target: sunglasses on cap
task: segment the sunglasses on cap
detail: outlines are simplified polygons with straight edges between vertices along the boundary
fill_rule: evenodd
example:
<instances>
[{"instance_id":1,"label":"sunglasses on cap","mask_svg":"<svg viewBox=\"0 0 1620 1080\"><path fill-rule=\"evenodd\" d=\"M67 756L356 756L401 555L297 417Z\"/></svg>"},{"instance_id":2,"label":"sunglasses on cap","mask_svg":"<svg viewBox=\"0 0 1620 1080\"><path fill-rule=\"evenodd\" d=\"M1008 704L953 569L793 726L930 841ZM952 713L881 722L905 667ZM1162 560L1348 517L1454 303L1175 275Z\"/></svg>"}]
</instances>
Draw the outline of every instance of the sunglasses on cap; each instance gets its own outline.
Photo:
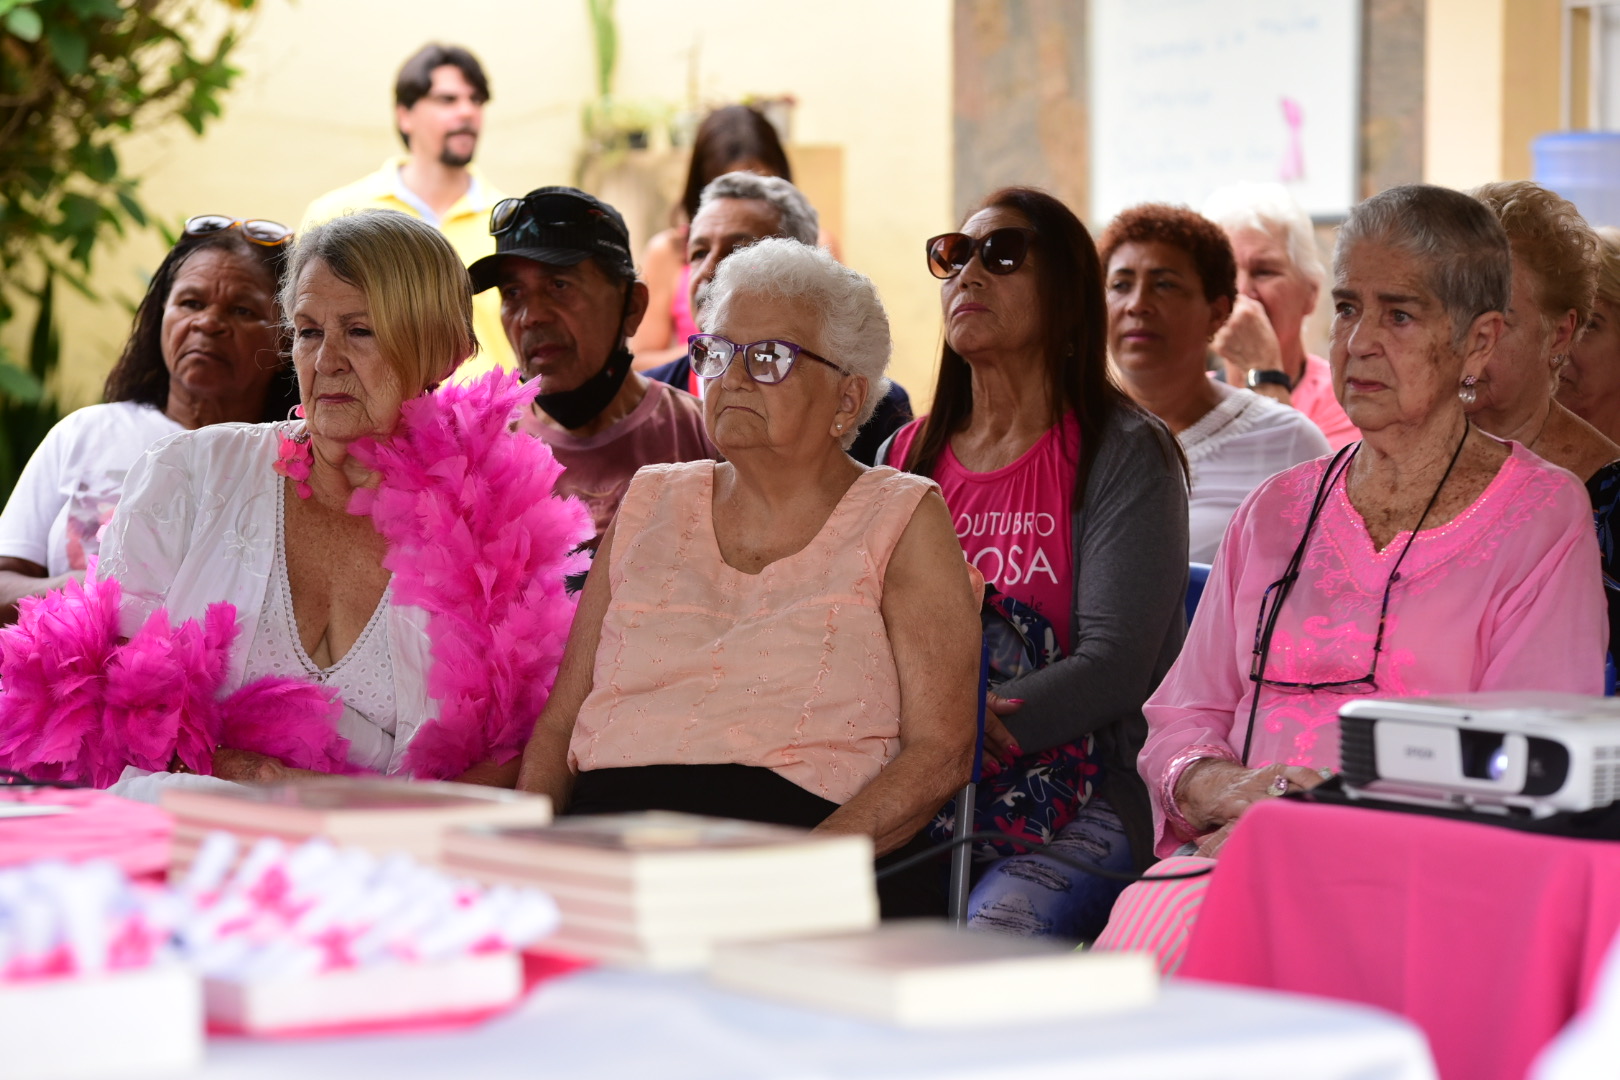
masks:
<instances>
[{"instance_id":1,"label":"sunglasses on cap","mask_svg":"<svg viewBox=\"0 0 1620 1080\"><path fill-rule=\"evenodd\" d=\"M1026 260L1034 237L1034 230L1018 227L1005 227L994 230L979 239L960 232L947 233L928 239L926 246L929 270L938 279L948 279L960 273L977 254L985 270L995 275L1008 275L1018 270Z\"/></svg>"},{"instance_id":2,"label":"sunglasses on cap","mask_svg":"<svg viewBox=\"0 0 1620 1080\"><path fill-rule=\"evenodd\" d=\"M189 217L184 224L184 234L194 236L204 236L240 227L246 240L265 246L277 246L288 242L295 233L292 229L280 223L264 219L238 219L227 215L206 214Z\"/></svg>"},{"instance_id":3,"label":"sunglasses on cap","mask_svg":"<svg viewBox=\"0 0 1620 1080\"><path fill-rule=\"evenodd\" d=\"M605 215L582 200L558 193L549 193L540 197L549 203L545 210L549 217L563 220L531 221L535 225L546 227L564 227L596 224ZM500 200L492 209L489 230L491 235L498 236L512 230L524 222L524 210L529 197L511 197Z\"/></svg>"}]
</instances>

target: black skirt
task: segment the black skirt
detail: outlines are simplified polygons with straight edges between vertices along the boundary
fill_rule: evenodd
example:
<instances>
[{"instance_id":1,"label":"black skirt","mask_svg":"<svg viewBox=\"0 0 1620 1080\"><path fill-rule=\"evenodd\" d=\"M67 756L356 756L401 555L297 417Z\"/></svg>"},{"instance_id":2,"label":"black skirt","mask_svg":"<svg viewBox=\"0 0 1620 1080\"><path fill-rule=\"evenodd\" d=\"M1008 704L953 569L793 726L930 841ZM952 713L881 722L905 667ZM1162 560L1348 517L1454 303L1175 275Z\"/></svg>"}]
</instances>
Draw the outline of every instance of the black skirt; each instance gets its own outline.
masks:
<instances>
[{"instance_id":1,"label":"black skirt","mask_svg":"<svg viewBox=\"0 0 1620 1080\"><path fill-rule=\"evenodd\" d=\"M814 828L840 807L809 792L767 768L734 764L696 764L692 765L660 765L594 770L578 774L566 814L595 814L652 810L664 810L810 828ZM877 881L882 918L945 916L948 875L947 857L942 853L938 859ZM877 860L878 870L927 848L927 837L921 833L904 847Z\"/></svg>"}]
</instances>

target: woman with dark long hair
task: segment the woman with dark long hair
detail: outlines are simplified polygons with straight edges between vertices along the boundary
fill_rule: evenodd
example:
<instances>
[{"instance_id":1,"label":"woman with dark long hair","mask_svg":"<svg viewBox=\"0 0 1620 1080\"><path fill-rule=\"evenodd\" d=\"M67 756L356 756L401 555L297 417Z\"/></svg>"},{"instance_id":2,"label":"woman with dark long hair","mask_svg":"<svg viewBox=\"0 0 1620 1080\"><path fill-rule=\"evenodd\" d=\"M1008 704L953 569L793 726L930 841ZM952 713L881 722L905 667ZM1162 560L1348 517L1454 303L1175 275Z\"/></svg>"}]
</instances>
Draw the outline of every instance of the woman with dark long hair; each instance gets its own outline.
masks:
<instances>
[{"instance_id":1,"label":"woman with dark long hair","mask_svg":"<svg viewBox=\"0 0 1620 1080\"><path fill-rule=\"evenodd\" d=\"M1105 341L1107 318L1098 252L1084 225L1062 202L1041 190L1013 187L990 194L960 229L927 242L929 268L940 281L946 336L930 414L897 433L886 459L939 482L966 555L993 587L984 605L994 687L986 720L986 755L1001 767L980 797L977 826L1015 833L1028 844L983 846L980 858L997 859L974 889L969 911L974 926L1017 934L1089 937L1103 926L1118 887L1027 851L1047 844L1086 861L1125 871L1151 860L1151 809L1133 763L1147 731L1140 708L1179 651L1185 628L1183 601L1187 578L1187 485L1181 454L1163 424L1133 404L1110 378ZM952 810L948 807L934 828L948 832Z\"/></svg>"},{"instance_id":2,"label":"woman with dark long hair","mask_svg":"<svg viewBox=\"0 0 1620 1080\"><path fill-rule=\"evenodd\" d=\"M297 397L287 370L287 353L277 296L291 229L274 222L203 214L187 221L185 231L158 267L136 314L131 335L105 384L104 403L73 412L50 431L30 459L0 517L0 624L13 621L19 598L44 593L82 575L117 504L127 470L151 443L171 433L229 421L258 422L283 418Z\"/></svg>"}]
</instances>

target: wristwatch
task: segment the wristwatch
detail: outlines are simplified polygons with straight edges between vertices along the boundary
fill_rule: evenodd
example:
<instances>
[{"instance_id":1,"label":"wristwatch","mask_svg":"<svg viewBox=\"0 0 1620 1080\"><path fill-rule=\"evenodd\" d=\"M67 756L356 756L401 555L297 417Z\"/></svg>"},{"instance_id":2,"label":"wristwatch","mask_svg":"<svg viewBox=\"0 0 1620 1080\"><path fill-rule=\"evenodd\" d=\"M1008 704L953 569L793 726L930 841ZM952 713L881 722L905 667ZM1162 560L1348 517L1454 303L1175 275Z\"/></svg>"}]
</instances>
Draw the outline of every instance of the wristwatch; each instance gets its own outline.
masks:
<instances>
[{"instance_id":1,"label":"wristwatch","mask_svg":"<svg viewBox=\"0 0 1620 1080\"><path fill-rule=\"evenodd\" d=\"M1250 370L1246 374L1246 386L1254 391L1263 385L1277 385L1291 392L1293 383L1286 373L1280 370Z\"/></svg>"}]
</instances>

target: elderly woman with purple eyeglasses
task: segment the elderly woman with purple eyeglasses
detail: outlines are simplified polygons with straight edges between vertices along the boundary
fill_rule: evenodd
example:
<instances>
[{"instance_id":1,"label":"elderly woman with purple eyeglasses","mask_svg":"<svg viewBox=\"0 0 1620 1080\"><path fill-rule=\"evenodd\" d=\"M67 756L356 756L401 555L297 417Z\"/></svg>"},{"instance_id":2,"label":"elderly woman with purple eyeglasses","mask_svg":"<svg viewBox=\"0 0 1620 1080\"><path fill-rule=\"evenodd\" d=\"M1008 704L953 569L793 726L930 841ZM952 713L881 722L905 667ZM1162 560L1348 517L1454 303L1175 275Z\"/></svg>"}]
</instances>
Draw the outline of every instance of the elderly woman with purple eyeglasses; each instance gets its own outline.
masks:
<instances>
[{"instance_id":1,"label":"elderly woman with purple eyeglasses","mask_svg":"<svg viewBox=\"0 0 1620 1080\"><path fill-rule=\"evenodd\" d=\"M967 779L974 751L980 625L976 592L937 484L919 476L857 464L846 451L888 387L889 322L872 283L822 250L785 239L766 239L734 254L720 266L690 347L693 371L709 383L704 403L707 434L726 459L646 467L636 474L598 551L582 595L559 678L525 753L519 788L547 793L570 813L665 809L733 817L871 836L877 856L900 860L927 843L919 830ZM943 867L936 862L886 877L878 888L885 916L944 913Z\"/></svg>"}]
</instances>

